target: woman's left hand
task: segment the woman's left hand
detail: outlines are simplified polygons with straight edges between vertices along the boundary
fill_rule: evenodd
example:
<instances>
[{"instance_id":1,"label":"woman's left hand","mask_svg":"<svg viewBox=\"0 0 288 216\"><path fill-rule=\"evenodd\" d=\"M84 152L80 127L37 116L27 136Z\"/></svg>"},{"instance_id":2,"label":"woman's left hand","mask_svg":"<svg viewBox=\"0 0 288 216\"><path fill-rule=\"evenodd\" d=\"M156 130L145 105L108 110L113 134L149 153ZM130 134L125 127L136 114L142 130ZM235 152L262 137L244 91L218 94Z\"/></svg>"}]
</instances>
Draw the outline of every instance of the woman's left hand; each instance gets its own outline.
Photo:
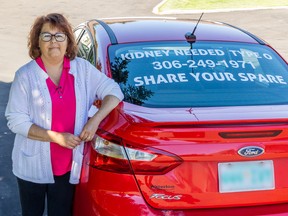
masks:
<instances>
[{"instance_id":1,"label":"woman's left hand","mask_svg":"<svg viewBox=\"0 0 288 216\"><path fill-rule=\"evenodd\" d=\"M92 140L99 125L102 120L119 104L120 100L116 97L112 95L107 95L102 101L100 104L98 111L90 118L82 130L81 134L80 135L80 139L83 141L90 141Z\"/></svg>"},{"instance_id":2,"label":"woman's left hand","mask_svg":"<svg viewBox=\"0 0 288 216\"><path fill-rule=\"evenodd\" d=\"M80 135L80 139L83 141L91 141L94 137L96 130L98 129L99 123L95 117L93 117L89 119L82 130L81 134Z\"/></svg>"}]
</instances>

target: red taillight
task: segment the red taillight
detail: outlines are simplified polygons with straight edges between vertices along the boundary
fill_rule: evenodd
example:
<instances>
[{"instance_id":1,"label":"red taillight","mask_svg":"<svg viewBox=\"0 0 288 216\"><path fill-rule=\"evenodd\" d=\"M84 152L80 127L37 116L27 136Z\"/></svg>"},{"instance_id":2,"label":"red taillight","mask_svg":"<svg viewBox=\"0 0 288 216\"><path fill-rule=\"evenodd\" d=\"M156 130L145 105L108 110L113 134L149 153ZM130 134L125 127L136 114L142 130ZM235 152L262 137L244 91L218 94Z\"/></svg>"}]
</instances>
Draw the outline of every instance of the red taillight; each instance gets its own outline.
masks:
<instances>
[{"instance_id":1,"label":"red taillight","mask_svg":"<svg viewBox=\"0 0 288 216\"><path fill-rule=\"evenodd\" d=\"M147 147L141 147L136 144L131 145L131 144L124 146L120 138L110 134L101 132L96 137L95 141L92 145L95 151L92 151L90 163L95 168L108 171L120 173L133 174L142 174L157 175L166 173L182 163L182 159L175 155L164 151L153 148Z\"/></svg>"},{"instance_id":2,"label":"red taillight","mask_svg":"<svg viewBox=\"0 0 288 216\"><path fill-rule=\"evenodd\" d=\"M147 148L144 150L138 148L134 148L136 149L132 148L125 148L129 150L134 149L132 150L140 152L144 151L149 154L153 154L155 157L150 161L144 161L140 160L130 159L131 165L135 174L142 174L157 175L164 174L168 172L176 167L182 163L182 159L175 155L167 152L152 148Z\"/></svg>"}]
</instances>

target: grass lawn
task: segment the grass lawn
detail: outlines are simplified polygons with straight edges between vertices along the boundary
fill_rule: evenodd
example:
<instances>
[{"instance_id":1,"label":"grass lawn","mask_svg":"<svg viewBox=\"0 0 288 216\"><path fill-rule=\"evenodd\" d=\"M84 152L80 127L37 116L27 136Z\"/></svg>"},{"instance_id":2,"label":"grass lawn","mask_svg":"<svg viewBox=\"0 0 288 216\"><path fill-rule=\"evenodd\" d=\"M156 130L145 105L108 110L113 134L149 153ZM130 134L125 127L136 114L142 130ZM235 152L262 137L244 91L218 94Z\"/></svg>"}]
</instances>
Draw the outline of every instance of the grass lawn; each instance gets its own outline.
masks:
<instances>
[{"instance_id":1,"label":"grass lawn","mask_svg":"<svg viewBox=\"0 0 288 216\"><path fill-rule=\"evenodd\" d=\"M166 0L158 9L159 13L171 10L203 10L201 11L209 10L230 9L237 9L254 8L275 7L284 6L288 6L288 0L279 0L275 1L269 0Z\"/></svg>"}]
</instances>

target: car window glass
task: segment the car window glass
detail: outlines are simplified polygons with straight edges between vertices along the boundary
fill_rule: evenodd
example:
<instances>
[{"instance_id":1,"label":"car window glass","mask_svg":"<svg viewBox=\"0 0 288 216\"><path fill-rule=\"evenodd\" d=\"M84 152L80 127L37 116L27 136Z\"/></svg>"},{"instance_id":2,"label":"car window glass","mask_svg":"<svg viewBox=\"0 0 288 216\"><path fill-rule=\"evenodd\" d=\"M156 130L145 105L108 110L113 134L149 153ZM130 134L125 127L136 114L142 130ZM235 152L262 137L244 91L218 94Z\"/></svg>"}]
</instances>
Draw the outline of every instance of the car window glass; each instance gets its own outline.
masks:
<instances>
[{"instance_id":1,"label":"car window glass","mask_svg":"<svg viewBox=\"0 0 288 216\"><path fill-rule=\"evenodd\" d=\"M110 64L113 77L120 85L125 95L125 101L135 104L150 107L191 107L228 106L282 104L288 104L288 70L287 65L273 50L268 47L257 44L202 42L193 43L192 47L187 42L171 43L142 43L136 44L114 45L109 48Z\"/></svg>"},{"instance_id":2,"label":"car window glass","mask_svg":"<svg viewBox=\"0 0 288 216\"><path fill-rule=\"evenodd\" d=\"M78 30L77 28L74 32L75 39L78 40L78 37L82 34L80 33L84 30L80 28Z\"/></svg>"},{"instance_id":3,"label":"car window glass","mask_svg":"<svg viewBox=\"0 0 288 216\"><path fill-rule=\"evenodd\" d=\"M93 64L94 64L94 59L93 55L92 42L88 32L86 31L85 31L80 40L78 44L78 56L88 60L89 61Z\"/></svg>"}]
</instances>

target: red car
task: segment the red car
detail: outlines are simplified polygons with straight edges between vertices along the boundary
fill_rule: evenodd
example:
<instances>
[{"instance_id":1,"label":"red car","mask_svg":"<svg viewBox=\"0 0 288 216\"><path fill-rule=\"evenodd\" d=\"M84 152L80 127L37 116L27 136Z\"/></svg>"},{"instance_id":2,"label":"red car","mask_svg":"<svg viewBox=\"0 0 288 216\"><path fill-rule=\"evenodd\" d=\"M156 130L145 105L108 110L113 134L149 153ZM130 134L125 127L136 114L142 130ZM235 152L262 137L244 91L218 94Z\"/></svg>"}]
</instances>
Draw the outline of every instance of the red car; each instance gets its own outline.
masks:
<instances>
[{"instance_id":1,"label":"red car","mask_svg":"<svg viewBox=\"0 0 288 216\"><path fill-rule=\"evenodd\" d=\"M272 48L265 42L249 32L227 24L200 20L156 19L113 19L91 20L81 24L74 30L79 48L79 56L88 60L104 73L118 82L125 96L124 101L102 122L93 141L86 144L80 183L76 189L74 215L79 216L137 215L216 216L257 216L261 215L278 216L288 215L288 66L286 61ZM91 114L101 105L101 101L96 101Z\"/></svg>"}]
</instances>

